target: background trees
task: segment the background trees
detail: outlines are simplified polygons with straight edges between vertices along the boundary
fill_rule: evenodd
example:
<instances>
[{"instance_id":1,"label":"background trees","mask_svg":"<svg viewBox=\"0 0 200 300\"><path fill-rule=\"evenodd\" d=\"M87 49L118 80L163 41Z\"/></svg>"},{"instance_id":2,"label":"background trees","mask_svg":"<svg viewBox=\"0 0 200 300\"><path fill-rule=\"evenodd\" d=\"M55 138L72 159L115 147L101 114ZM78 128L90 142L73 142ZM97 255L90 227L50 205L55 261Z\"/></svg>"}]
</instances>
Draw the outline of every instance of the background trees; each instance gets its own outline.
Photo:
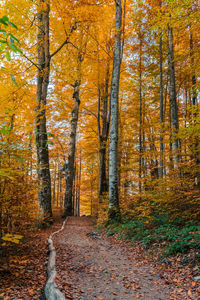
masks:
<instances>
[{"instance_id":1,"label":"background trees","mask_svg":"<svg viewBox=\"0 0 200 300\"><path fill-rule=\"evenodd\" d=\"M99 215L100 219L106 218L109 204L108 184L110 184L110 203L118 205L117 195L119 191L119 206L123 212L129 211L134 217L151 219L157 214L164 214L167 209L171 217L181 216L187 219L191 214L196 219L199 215L199 84L199 1L126 1L126 14L124 14L124 1L68 1L38 2L11 0L1 5L1 9L19 29L16 33L15 25L9 27L10 36L4 33L5 25L1 22L1 35L14 47L19 47L23 53L10 51L11 61L6 60L5 49L1 48L0 56L2 64L5 68L0 71L1 87L1 106L0 110L1 124L1 164L0 175L2 228L8 225L8 219L17 220L17 214L25 214L25 206L35 219L38 211L36 187L40 186L39 193L42 219L46 214L51 216L51 206L64 208L65 181L62 168L67 159L74 157L71 161L70 182L67 178L67 193L71 195L65 203L70 203L70 214L75 213ZM116 105L115 118L111 118L118 89L118 78L113 91L116 60L117 62L117 79L120 73L119 90L119 114ZM72 110L76 115L76 138L72 146L72 136L70 124ZM115 168L112 169L112 146L109 153L108 145L116 145L116 134L118 128L118 149L115 148ZM115 32L115 4L119 12L119 21ZM114 199L111 195L113 191L112 181L117 188ZM120 61L119 53L122 44L124 59ZM16 214L12 205L13 197L21 201L16 200ZM74 105L75 88L79 95Z\"/></svg>"}]
</instances>

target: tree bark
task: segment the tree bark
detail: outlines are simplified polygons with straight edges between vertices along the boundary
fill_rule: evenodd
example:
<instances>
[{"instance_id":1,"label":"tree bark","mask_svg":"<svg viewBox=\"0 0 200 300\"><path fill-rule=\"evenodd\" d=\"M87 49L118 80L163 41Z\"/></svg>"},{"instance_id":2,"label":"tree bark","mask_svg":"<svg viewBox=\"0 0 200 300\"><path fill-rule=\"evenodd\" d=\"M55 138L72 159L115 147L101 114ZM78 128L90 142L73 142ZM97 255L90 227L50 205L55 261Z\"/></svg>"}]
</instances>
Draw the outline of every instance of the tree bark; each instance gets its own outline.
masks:
<instances>
[{"instance_id":1,"label":"tree bark","mask_svg":"<svg viewBox=\"0 0 200 300\"><path fill-rule=\"evenodd\" d=\"M103 86L103 103L102 124L102 129L100 120L101 116L100 114L102 97L101 96L101 92L102 92L100 87L99 85L98 92L98 112L97 116L98 128L98 132L100 148L99 152L100 158L99 182L99 194L100 198L99 200L101 203L101 197L103 194L108 192L108 182L106 174L106 161L107 143L109 131L110 121L110 104L108 109L109 100L108 102L109 92L109 60L107 63L107 69L105 83L105 87Z\"/></svg>"},{"instance_id":2,"label":"tree bark","mask_svg":"<svg viewBox=\"0 0 200 300\"><path fill-rule=\"evenodd\" d=\"M72 192L73 192L74 171L75 152L76 148L76 136L78 120L79 108L80 103L79 94L80 80L77 80L74 85L74 89L73 98L74 108L72 112L71 127L70 141L69 148L68 162L66 178L66 188L64 204L64 215L67 216L72 216L73 214Z\"/></svg>"},{"instance_id":3,"label":"tree bark","mask_svg":"<svg viewBox=\"0 0 200 300\"><path fill-rule=\"evenodd\" d=\"M160 38L159 46L160 62L160 163L159 174L159 178L163 178L164 172L164 144L163 133L164 133L163 129L164 121L164 117L163 96L163 42L162 33L161 31Z\"/></svg>"},{"instance_id":4,"label":"tree bark","mask_svg":"<svg viewBox=\"0 0 200 300\"><path fill-rule=\"evenodd\" d=\"M52 217L51 198L51 182L49 164L48 140L46 124L46 106L48 86L49 82L50 66L49 39L49 16L50 8L49 4L44 0L39 3L45 3L45 9L39 11L37 15L38 27L38 34L37 38L38 44L38 64L37 87L37 92L36 96L38 104L36 111L36 127L35 134L36 138L37 154L37 161L38 183L38 198L40 207L42 211L42 220L46 223Z\"/></svg>"},{"instance_id":5,"label":"tree bark","mask_svg":"<svg viewBox=\"0 0 200 300\"><path fill-rule=\"evenodd\" d=\"M177 135L179 128L178 115L178 111L176 95L176 82L175 75L174 54L173 34L173 30L170 26L168 29L168 39L169 45L168 49L169 53L168 52L169 70L170 84L169 88L170 100L170 115L171 121L172 141L172 147L173 163L175 168L176 168L179 162L179 157L180 153L179 152L180 148L180 144L179 140L176 135Z\"/></svg>"},{"instance_id":6,"label":"tree bark","mask_svg":"<svg viewBox=\"0 0 200 300\"><path fill-rule=\"evenodd\" d=\"M110 137L109 160L109 219L114 219L118 218L119 214L119 210L118 187L118 165L117 161L118 161L117 157L118 153L118 107L119 85L120 74L121 60L121 35L122 15L122 11L121 0L116 0L116 13L115 36L114 54L113 63L113 68L111 88L111 95L110 99L111 103L111 120Z\"/></svg>"},{"instance_id":7,"label":"tree bark","mask_svg":"<svg viewBox=\"0 0 200 300\"><path fill-rule=\"evenodd\" d=\"M143 141L142 137L143 129L143 108L142 89L142 38L140 32L139 33L139 37L140 41L139 52L140 52L139 57L139 104L140 102L139 109L139 192L141 195L142 189L142 174L143 156Z\"/></svg>"},{"instance_id":8,"label":"tree bark","mask_svg":"<svg viewBox=\"0 0 200 300\"><path fill-rule=\"evenodd\" d=\"M37 36L38 52L38 62L37 66L38 70L37 79L37 88L36 97L38 104L36 108L36 124L35 133L37 152L37 162L38 184L38 196L39 204L42 214L41 218L44 224L52 221L51 192L51 181L49 165L48 137L47 133L46 122L46 110L48 87L49 83L50 69L50 61L69 41L70 36L75 29L77 28L76 23L70 29L70 31L65 40L58 48L54 53L50 55L49 38L49 27L50 1L46 0L39 0L39 10L37 14L37 22L38 32Z\"/></svg>"},{"instance_id":9,"label":"tree bark","mask_svg":"<svg viewBox=\"0 0 200 300\"><path fill-rule=\"evenodd\" d=\"M198 114L197 97L198 96L197 91L197 82L195 70L194 51L193 38L192 31L190 27L190 55L191 61L192 81L192 104L194 107L193 119L193 123L196 127L197 120L196 119ZM197 166L197 171L195 175L195 180L196 184L200 190L200 174L199 170L200 160L199 139L199 137L197 136L193 139L194 147L194 154L192 158L193 159L194 158L196 166Z\"/></svg>"},{"instance_id":10,"label":"tree bark","mask_svg":"<svg viewBox=\"0 0 200 300\"><path fill-rule=\"evenodd\" d=\"M191 63L192 79L192 105L197 105L197 85L196 87L197 82L196 77L194 63L194 53L193 36L191 31L191 27L190 30L190 53Z\"/></svg>"}]
</instances>

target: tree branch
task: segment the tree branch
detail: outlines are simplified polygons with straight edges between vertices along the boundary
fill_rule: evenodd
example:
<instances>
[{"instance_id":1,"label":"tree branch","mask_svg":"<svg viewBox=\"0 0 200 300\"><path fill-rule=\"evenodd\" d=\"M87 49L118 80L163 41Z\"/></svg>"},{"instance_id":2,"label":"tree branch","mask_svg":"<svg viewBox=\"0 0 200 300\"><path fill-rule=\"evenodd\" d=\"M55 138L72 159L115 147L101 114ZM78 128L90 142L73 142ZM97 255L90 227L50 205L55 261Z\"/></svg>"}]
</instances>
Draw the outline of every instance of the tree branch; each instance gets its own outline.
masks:
<instances>
[{"instance_id":1,"label":"tree branch","mask_svg":"<svg viewBox=\"0 0 200 300\"><path fill-rule=\"evenodd\" d=\"M64 46L65 45L69 43L69 39L73 31L77 29L77 24L75 23L76 24L72 26L70 30L70 32L65 41L59 46L57 50L50 55L50 61L51 59L51 58L57 54Z\"/></svg>"},{"instance_id":2,"label":"tree branch","mask_svg":"<svg viewBox=\"0 0 200 300\"><path fill-rule=\"evenodd\" d=\"M39 70L40 70L39 66L30 59L24 54L22 53L21 55L25 58L30 62L33 64L31 65L33 65Z\"/></svg>"},{"instance_id":3,"label":"tree branch","mask_svg":"<svg viewBox=\"0 0 200 300\"><path fill-rule=\"evenodd\" d=\"M88 109L82 106L82 109L86 110L88 113L92 115L97 119L97 115Z\"/></svg>"}]
</instances>

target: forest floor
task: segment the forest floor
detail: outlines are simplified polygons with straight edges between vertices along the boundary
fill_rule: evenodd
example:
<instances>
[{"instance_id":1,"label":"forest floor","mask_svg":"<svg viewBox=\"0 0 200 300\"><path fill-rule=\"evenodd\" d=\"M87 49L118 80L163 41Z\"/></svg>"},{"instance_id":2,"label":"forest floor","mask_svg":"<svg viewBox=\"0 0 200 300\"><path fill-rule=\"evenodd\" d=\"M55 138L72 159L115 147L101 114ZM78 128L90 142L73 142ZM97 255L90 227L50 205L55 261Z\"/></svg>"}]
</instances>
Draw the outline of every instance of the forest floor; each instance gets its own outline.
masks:
<instances>
[{"instance_id":1,"label":"forest floor","mask_svg":"<svg viewBox=\"0 0 200 300\"><path fill-rule=\"evenodd\" d=\"M190 276L190 271L183 268L172 267L171 270L164 265L160 264L156 266L155 262L150 259L139 245L132 247L126 242L117 240L113 237L108 237L103 233L94 233L94 219L90 217L69 217L66 223L64 230L55 237L55 243L57 251L57 271L58 269L57 283L58 287L66 294L67 299L92 300L92 299L103 300L112 300L117 299L121 300L140 299L152 299L154 300L161 299L165 300L170 299L199 299L200 291Z\"/></svg>"},{"instance_id":2,"label":"forest floor","mask_svg":"<svg viewBox=\"0 0 200 300\"><path fill-rule=\"evenodd\" d=\"M94 225L95 219L91 217L68 217L64 230L55 235L53 239L56 250L56 267L58 272L56 282L58 287L65 295L67 299L82 300L107 300L156 299L171 300L176 299L180 300L187 299L198 300L200 294L199 281L194 281L189 268L178 265L176 263L169 265L154 261L140 245L136 244L132 246L127 242L118 240L114 237L108 237L104 232L98 233L94 231ZM63 220L59 219L48 229L32 232L26 242L11 248L7 251L9 254L9 265L6 269L4 260L4 268L0 267L0 299L9 300L38 299L42 293L46 279L46 267L45 262L47 258L47 253L46 240L51 233L61 228Z\"/></svg>"}]
</instances>

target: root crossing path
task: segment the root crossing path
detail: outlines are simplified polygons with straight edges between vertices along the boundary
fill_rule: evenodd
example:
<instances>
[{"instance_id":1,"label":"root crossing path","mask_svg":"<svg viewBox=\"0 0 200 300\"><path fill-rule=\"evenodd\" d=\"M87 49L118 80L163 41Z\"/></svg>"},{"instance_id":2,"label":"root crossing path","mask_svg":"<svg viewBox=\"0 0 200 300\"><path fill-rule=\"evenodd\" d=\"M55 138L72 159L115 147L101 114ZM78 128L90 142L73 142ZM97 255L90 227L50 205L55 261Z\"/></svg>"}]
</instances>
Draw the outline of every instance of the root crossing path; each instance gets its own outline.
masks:
<instances>
[{"instance_id":1,"label":"root crossing path","mask_svg":"<svg viewBox=\"0 0 200 300\"><path fill-rule=\"evenodd\" d=\"M94 219L90 217L69 217L65 225L65 229L55 237L55 241L57 253L57 272L58 270L57 283L58 287L65 293L67 299L94 300L92 299L103 300L109 300L120 299L124 300L139 299L151 299L155 300L160 299L166 300L170 298L171 291L169 286L163 281L159 277L154 268L147 262L137 259L137 255L133 255L134 248L131 250L122 243L116 242L112 239L94 233L93 228Z\"/></svg>"}]
</instances>

